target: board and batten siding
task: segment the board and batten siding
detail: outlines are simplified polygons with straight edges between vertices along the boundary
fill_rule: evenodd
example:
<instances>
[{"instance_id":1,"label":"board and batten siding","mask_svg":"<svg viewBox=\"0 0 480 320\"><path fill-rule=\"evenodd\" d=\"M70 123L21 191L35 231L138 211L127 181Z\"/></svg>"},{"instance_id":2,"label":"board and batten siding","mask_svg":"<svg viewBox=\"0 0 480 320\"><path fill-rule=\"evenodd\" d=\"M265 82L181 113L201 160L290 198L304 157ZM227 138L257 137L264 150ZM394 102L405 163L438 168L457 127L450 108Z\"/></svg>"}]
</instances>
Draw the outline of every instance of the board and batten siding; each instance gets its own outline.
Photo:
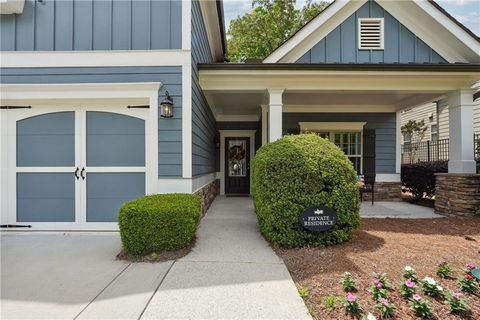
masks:
<instances>
[{"instance_id":1,"label":"board and batten siding","mask_svg":"<svg viewBox=\"0 0 480 320\"><path fill-rule=\"evenodd\" d=\"M182 2L178 0L75 0L25 0L24 13L16 14L0 15L0 51L60 51L83 50L138 50L161 49L181 49L182 11Z\"/></svg>"},{"instance_id":2,"label":"board and batten siding","mask_svg":"<svg viewBox=\"0 0 480 320\"><path fill-rule=\"evenodd\" d=\"M71 68L1 68L2 84L44 84L67 83L115 83L138 82L161 82L162 86L159 92L159 101L163 100L166 89L174 100L174 119L166 119L159 117L158 121L159 139L158 157L159 163L159 177L182 177L182 75L180 66L170 66L168 67L93 67Z\"/></svg>"},{"instance_id":3,"label":"board and batten siding","mask_svg":"<svg viewBox=\"0 0 480 320\"><path fill-rule=\"evenodd\" d=\"M415 35L374 1L368 1L359 9L314 46L297 61L297 63L446 63L448 62L424 42ZM384 18L384 50L358 50L358 18Z\"/></svg>"},{"instance_id":4,"label":"board and batten siding","mask_svg":"<svg viewBox=\"0 0 480 320\"><path fill-rule=\"evenodd\" d=\"M192 38L191 43L192 65L192 175L197 176L209 173L215 172L215 142L216 124L215 119L204 96L199 84L199 76L197 63L209 63L213 61L201 11L199 2L195 0L192 3Z\"/></svg>"},{"instance_id":5,"label":"board and batten siding","mask_svg":"<svg viewBox=\"0 0 480 320\"><path fill-rule=\"evenodd\" d=\"M284 113L283 118L283 135L288 134L290 132L300 132L299 122L366 122L364 129L374 129L376 137L376 174L387 173L396 173L396 113L360 113Z\"/></svg>"}]
</instances>

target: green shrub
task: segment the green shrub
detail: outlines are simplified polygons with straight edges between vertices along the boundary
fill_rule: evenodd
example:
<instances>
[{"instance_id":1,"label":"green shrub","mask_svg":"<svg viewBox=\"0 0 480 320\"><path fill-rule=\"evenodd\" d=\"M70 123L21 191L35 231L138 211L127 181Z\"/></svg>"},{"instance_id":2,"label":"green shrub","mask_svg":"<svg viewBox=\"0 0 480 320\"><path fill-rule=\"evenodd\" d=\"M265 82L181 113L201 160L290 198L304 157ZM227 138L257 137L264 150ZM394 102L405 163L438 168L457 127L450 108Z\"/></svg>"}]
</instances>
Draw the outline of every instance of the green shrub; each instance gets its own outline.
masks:
<instances>
[{"instance_id":1,"label":"green shrub","mask_svg":"<svg viewBox=\"0 0 480 320\"><path fill-rule=\"evenodd\" d=\"M332 143L314 134L287 135L275 142L263 146L257 153L253 162L253 196L255 209L261 231L269 241L284 247L315 246L336 244L350 239L352 230L358 227L360 222L359 211L359 192L356 174L350 161L340 149ZM299 224L299 217L306 208L318 205L324 205L333 209L337 212L337 224L329 231L317 233L305 230Z\"/></svg>"},{"instance_id":2,"label":"green shrub","mask_svg":"<svg viewBox=\"0 0 480 320\"><path fill-rule=\"evenodd\" d=\"M201 204L200 199L197 195L187 194L158 194L143 197L126 203L120 208L118 220L123 248L130 254L137 255L145 254L159 250L175 250L187 247L194 237L200 220Z\"/></svg>"}]
</instances>

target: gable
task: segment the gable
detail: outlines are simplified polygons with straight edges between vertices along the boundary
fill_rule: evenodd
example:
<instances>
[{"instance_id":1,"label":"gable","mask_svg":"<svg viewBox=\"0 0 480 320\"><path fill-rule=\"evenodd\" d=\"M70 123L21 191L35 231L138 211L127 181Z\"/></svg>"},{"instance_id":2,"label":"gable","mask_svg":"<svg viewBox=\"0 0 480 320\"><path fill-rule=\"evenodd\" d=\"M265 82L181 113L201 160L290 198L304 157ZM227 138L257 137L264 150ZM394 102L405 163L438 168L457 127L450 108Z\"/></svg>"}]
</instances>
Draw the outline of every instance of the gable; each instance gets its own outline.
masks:
<instances>
[{"instance_id":1,"label":"gable","mask_svg":"<svg viewBox=\"0 0 480 320\"><path fill-rule=\"evenodd\" d=\"M374 1L368 1L332 31L324 38L316 44L295 62L300 63L449 63L434 50ZM357 21L361 18L384 18L384 50L362 50L358 49L358 25Z\"/></svg>"},{"instance_id":2,"label":"gable","mask_svg":"<svg viewBox=\"0 0 480 320\"><path fill-rule=\"evenodd\" d=\"M448 14L436 4L430 0L406 0L402 1L380 0L353 0L349 1L335 1L264 59L263 63L293 63L297 62L312 63L455 63L480 63L480 39ZM358 43L357 28L358 18L373 19L381 19L385 28L385 42L382 50L358 50Z\"/></svg>"}]
</instances>

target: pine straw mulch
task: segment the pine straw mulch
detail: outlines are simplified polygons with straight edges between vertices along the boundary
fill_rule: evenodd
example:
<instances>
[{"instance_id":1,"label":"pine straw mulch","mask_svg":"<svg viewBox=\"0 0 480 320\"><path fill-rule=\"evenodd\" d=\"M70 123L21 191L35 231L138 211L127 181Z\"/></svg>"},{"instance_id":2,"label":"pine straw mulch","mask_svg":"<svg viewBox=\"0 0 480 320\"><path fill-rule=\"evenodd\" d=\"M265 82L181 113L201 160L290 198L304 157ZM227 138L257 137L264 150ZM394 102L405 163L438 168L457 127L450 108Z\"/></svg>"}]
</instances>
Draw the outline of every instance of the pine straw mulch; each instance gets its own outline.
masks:
<instances>
[{"instance_id":1,"label":"pine straw mulch","mask_svg":"<svg viewBox=\"0 0 480 320\"><path fill-rule=\"evenodd\" d=\"M446 290L458 291L456 279L439 279L435 273L437 263L443 260L449 261L457 277L467 262L480 263L480 217L453 217L451 218L427 219L362 219L362 227L356 231L353 241L326 248L308 248L286 249L274 248L278 255L283 258L297 286L308 289L308 297L304 299L314 319L350 319L341 303L337 302L335 310L329 312L324 306L324 298L331 294L342 298L346 296L340 282L344 272L351 272L359 290L356 294L365 313L372 312L378 319L378 314L374 309L374 302L369 289L372 283L372 273L377 271L386 272L395 289L390 295L390 300L397 306L394 319L413 319L417 318L410 309L408 304L400 295L398 290L404 266L408 265L414 268L420 279L430 275ZM441 300L428 297L420 292L421 296L429 300L435 319L460 319L451 314L448 306ZM480 295L464 294L473 312L466 319L480 319Z\"/></svg>"}]
</instances>

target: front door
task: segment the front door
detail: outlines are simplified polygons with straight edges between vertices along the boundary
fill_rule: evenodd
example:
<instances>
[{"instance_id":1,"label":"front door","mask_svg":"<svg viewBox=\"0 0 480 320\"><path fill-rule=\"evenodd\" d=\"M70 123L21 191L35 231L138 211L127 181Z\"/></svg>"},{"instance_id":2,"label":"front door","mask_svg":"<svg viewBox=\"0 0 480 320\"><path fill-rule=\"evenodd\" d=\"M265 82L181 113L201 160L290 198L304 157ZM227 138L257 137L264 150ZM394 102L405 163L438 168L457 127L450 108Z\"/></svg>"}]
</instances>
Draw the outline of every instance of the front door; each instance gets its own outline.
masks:
<instances>
[{"instance_id":1,"label":"front door","mask_svg":"<svg viewBox=\"0 0 480 320\"><path fill-rule=\"evenodd\" d=\"M225 185L225 194L230 195L248 195L250 192L250 138L246 137L233 138L228 136L225 140Z\"/></svg>"}]
</instances>

